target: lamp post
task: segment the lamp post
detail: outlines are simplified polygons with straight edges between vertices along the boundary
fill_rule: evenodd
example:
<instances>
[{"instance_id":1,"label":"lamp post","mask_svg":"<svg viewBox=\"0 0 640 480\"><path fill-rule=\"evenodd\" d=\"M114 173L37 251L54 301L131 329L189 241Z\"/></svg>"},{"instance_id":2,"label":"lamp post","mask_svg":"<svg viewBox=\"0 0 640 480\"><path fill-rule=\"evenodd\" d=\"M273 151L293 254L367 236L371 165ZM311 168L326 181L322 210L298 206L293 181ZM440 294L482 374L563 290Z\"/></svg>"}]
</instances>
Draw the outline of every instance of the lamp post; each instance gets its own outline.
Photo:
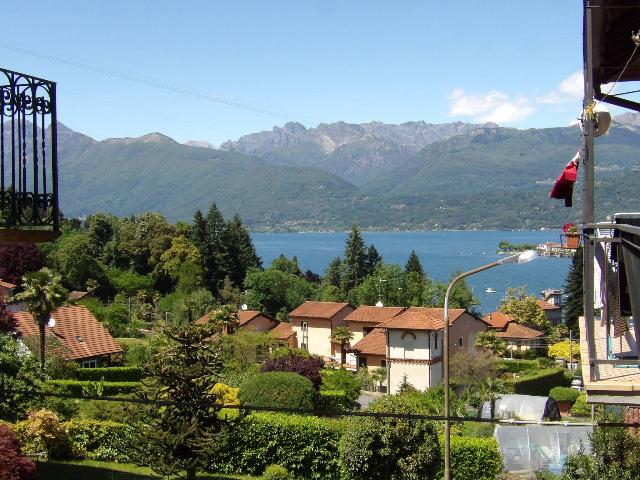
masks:
<instances>
[{"instance_id":1,"label":"lamp post","mask_svg":"<svg viewBox=\"0 0 640 480\"><path fill-rule=\"evenodd\" d=\"M450 420L449 367L449 317L448 306L450 293L457 282L464 278L500 265L515 263L519 264L528 262L534 259L538 256L536 250L528 250L521 253L509 256L460 274L452 280L447 289L444 302L444 320L443 371L444 393L444 410L445 422L444 445L445 453L444 480L451 480L450 452Z\"/></svg>"}]
</instances>

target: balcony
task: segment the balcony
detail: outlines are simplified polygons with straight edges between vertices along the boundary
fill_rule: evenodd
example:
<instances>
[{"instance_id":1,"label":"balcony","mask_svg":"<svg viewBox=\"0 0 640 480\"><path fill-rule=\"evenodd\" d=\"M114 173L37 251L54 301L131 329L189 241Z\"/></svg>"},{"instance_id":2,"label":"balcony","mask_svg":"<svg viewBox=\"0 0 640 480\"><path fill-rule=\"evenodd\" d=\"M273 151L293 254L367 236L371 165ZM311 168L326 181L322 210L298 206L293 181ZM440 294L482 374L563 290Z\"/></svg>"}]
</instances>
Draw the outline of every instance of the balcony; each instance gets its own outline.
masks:
<instances>
[{"instance_id":1,"label":"balcony","mask_svg":"<svg viewBox=\"0 0 640 480\"><path fill-rule=\"evenodd\" d=\"M60 219L58 189L57 150L56 83L47 80L0 68L0 243L13 242L46 242L58 237Z\"/></svg>"}]
</instances>

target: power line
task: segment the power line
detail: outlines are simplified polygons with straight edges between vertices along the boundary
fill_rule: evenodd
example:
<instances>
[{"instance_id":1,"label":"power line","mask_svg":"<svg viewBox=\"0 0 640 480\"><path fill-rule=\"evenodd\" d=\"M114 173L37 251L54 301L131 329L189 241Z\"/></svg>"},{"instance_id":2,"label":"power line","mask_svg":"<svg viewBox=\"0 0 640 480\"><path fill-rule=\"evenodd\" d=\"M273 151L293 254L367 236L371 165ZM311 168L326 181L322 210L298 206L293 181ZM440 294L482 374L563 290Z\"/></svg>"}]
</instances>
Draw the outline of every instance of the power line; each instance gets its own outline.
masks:
<instances>
[{"instance_id":1,"label":"power line","mask_svg":"<svg viewBox=\"0 0 640 480\"><path fill-rule=\"evenodd\" d=\"M180 94L249 111L293 121L305 121L289 114L242 102L232 100L217 96L210 95L165 83L147 79L130 74L117 71L103 67L77 61L36 50L28 49L0 41L0 47L33 56L95 72L130 81L154 87Z\"/></svg>"}]
</instances>

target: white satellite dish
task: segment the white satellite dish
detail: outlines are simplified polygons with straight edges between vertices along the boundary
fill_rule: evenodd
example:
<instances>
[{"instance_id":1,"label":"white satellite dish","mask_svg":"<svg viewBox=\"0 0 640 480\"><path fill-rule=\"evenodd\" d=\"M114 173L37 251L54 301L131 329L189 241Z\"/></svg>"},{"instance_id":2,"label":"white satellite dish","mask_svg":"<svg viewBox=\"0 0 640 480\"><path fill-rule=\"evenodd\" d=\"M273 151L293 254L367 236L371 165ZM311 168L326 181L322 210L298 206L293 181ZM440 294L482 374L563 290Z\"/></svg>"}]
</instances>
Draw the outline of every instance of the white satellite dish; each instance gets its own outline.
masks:
<instances>
[{"instance_id":1,"label":"white satellite dish","mask_svg":"<svg viewBox=\"0 0 640 480\"><path fill-rule=\"evenodd\" d=\"M595 125L595 133L594 131L595 138L605 134L608 130L610 126L611 122L611 114L601 102L596 105L595 110L597 113L598 122Z\"/></svg>"},{"instance_id":2,"label":"white satellite dish","mask_svg":"<svg viewBox=\"0 0 640 480\"><path fill-rule=\"evenodd\" d=\"M379 301L374 305L379 308L384 306L384 305L381 300L377 300Z\"/></svg>"},{"instance_id":3,"label":"white satellite dish","mask_svg":"<svg viewBox=\"0 0 640 480\"><path fill-rule=\"evenodd\" d=\"M244 302L241 306L241 310L246 311L248 309L248 305L245 303Z\"/></svg>"},{"instance_id":4,"label":"white satellite dish","mask_svg":"<svg viewBox=\"0 0 640 480\"><path fill-rule=\"evenodd\" d=\"M54 328L56 324L55 318L51 317L48 322L47 325L49 328Z\"/></svg>"}]
</instances>

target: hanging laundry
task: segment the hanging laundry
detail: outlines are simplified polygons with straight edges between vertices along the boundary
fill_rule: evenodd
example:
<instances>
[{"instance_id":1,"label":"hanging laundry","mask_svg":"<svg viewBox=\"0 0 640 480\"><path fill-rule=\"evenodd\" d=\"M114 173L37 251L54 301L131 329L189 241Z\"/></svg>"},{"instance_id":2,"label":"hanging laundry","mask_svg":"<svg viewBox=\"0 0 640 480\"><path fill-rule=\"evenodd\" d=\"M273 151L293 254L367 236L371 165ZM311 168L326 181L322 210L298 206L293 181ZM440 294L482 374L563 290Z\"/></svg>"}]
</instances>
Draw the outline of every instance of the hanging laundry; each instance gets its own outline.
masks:
<instances>
[{"instance_id":1,"label":"hanging laundry","mask_svg":"<svg viewBox=\"0 0 640 480\"><path fill-rule=\"evenodd\" d=\"M577 170L580 158L580 152L577 152L571 161L567 165L554 184L549 194L550 198L564 199L566 208L572 206L573 187L577 177Z\"/></svg>"}]
</instances>

